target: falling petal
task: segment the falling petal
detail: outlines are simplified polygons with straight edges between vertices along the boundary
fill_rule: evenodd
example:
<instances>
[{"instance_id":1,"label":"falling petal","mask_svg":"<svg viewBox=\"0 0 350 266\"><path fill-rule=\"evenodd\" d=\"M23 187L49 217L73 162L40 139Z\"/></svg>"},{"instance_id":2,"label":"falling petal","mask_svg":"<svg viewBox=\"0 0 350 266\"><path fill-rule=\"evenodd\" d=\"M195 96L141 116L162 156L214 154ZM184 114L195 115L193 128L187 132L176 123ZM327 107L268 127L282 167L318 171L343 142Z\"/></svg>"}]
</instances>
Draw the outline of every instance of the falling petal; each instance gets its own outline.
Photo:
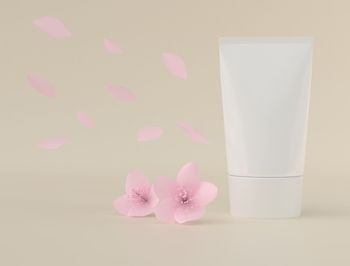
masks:
<instances>
[{"instance_id":1,"label":"falling petal","mask_svg":"<svg viewBox=\"0 0 350 266\"><path fill-rule=\"evenodd\" d=\"M174 75L184 80L188 79L187 78L187 73L185 64L182 58L175 54L171 53L163 53L162 58L163 56L163 61L169 71Z\"/></svg>"},{"instance_id":2,"label":"falling petal","mask_svg":"<svg viewBox=\"0 0 350 266\"><path fill-rule=\"evenodd\" d=\"M178 126L183 129L192 140L198 143L204 144L208 144L208 141L206 137L201 134L198 130L194 128L190 125L187 123L178 123Z\"/></svg>"},{"instance_id":3,"label":"falling petal","mask_svg":"<svg viewBox=\"0 0 350 266\"><path fill-rule=\"evenodd\" d=\"M159 127L151 126L146 126L139 130L138 134L137 135L137 140L141 142L153 141L154 140L158 139L162 136L163 132L163 129Z\"/></svg>"},{"instance_id":4,"label":"falling petal","mask_svg":"<svg viewBox=\"0 0 350 266\"><path fill-rule=\"evenodd\" d=\"M107 90L112 93L112 95L121 101L127 102L131 102L135 100L136 98L136 96L128 89L126 87L114 85L109 85L108 87L107 85Z\"/></svg>"},{"instance_id":5,"label":"falling petal","mask_svg":"<svg viewBox=\"0 0 350 266\"><path fill-rule=\"evenodd\" d=\"M50 139L42 141L39 145L40 148L48 150L52 150L57 149L68 143L68 140L65 138L62 137L58 138Z\"/></svg>"},{"instance_id":6,"label":"falling petal","mask_svg":"<svg viewBox=\"0 0 350 266\"><path fill-rule=\"evenodd\" d=\"M33 22L34 25L42 31L46 33L50 36L56 38L61 38L63 39L71 37L71 33L66 27L63 22L62 22L56 18L48 16L44 16L37 19Z\"/></svg>"},{"instance_id":7,"label":"falling petal","mask_svg":"<svg viewBox=\"0 0 350 266\"><path fill-rule=\"evenodd\" d=\"M28 78L30 85L40 93L48 97L55 97L56 94L54 88L43 78L38 75L32 74L31 73L28 77Z\"/></svg>"},{"instance_id":8,"label":"falling petal","mask_svg":"<svg viewBox=\"0 0 350 266\"><path fill-rule=\"evenodd\" d=\"M114 42L110 40L106 39L104 41L104 46L107 51L113 54L120 54L122 53L122 49Z\"/></svg>"},{"instance_id":9,"label":"falling petal","mask_svg":"<svg viewBox=\"0 0 350 266\"><path fill-rule=\"evenodd\" d=\"M80 123L85 127L88 128L93 128L94 126L94 125L91 119L86 113L82 112L78 112L77 114L77 118Z\"/></svg>"}]
</instances>

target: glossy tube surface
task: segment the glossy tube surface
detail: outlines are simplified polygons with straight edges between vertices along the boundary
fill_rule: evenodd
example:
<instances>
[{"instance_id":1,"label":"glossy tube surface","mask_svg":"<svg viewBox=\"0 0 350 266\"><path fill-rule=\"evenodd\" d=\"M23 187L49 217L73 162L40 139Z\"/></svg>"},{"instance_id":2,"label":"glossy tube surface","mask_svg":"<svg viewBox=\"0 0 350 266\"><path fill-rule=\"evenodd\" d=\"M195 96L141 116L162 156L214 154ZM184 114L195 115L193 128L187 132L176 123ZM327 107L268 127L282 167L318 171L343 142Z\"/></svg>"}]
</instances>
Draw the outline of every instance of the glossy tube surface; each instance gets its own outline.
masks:
<instances>
[{"instance_id":1,"label":"glossy tube surface","mask_svg":"<svg viewBox=\"0 0 350 266\"><path fill-rule=\"evenodd\" d=\"M231 212L234 216L255 217L294 217L300 215L302 179L303 175L310 90L313 42L311 38L301 37L294 38L220 38L220 63L224 118L230 190Z\"/></svg>"}]
</instances>

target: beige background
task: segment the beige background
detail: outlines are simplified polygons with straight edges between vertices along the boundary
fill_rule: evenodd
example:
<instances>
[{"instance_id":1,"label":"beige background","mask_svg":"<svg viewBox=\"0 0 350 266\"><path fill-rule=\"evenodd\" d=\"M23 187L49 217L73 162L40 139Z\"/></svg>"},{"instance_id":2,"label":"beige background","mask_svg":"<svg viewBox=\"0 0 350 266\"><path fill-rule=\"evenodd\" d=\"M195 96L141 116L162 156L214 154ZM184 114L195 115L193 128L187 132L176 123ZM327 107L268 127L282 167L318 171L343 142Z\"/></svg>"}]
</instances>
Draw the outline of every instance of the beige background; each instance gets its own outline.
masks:
<instances>
[{"instance_id":1,"label":"beige background","mask_svg":"<svg viewBox=\"0 0 350 266\"><path fill-rule=\"evenodd\" d=\"M0 11L0 57L1 63L0 96L1 120L0 155L0 265L211 265L349 265L350 209L349 142L350 128L348 123L350 88L349 72L350 66L349 1L294 0L186 1L8 1L2 0ZM315 36L314 68L304 191L304 210L302 218L287 220L242 220L230 218L227 213L226 169L218 62L218 37L223 36L305 36ZM130 219L117 215L111 207L112 199L123 192L123 182L128 171L137 168L143 170L151 179L160 174L175 176L179 168L188 161L197 162L204 178L217 184L220 190L217 200L210 206L204 219L191 225L182 226L159 224L154 217ZM33 27L32 20L44 15L54 16L64 21L74 36L68 40L55 40ZM167 51L177 53L186 60L189 76L187 81L178 79L167 72L161 60L161 53ZM45 98L28 86L27 75L32 72L40 74L52 82L59 92L56 99ZM138 96L137 103L130 105L118 102L106 92L105 87L110 83L128 85ZM136 130L150 124L162 126L165 130L164 137L154 143L138 143L135 139ZM175 124L186 120L202 131L210 141L210 145L201 145L191 142ZM64 135L72 139L69 144L55 151L39 150L38 143L43 139ZM122 55L114 56L107 53L102 47L103 38L112 38L119 42L124 51ZM76 111L84 111L91 115L97 126L90 130L78 124L75 117Z\"/></svg>"}]
</instances>

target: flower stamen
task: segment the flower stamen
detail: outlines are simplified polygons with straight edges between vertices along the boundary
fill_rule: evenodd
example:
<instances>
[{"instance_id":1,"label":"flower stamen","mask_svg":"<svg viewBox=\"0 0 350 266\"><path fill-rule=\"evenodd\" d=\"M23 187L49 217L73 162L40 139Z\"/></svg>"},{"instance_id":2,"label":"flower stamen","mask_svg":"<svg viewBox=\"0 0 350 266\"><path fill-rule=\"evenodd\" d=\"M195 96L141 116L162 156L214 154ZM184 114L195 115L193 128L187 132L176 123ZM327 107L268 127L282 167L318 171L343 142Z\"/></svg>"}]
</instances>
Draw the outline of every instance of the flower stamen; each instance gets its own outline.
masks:
<instances>
[{"instance_id":1,"label":"flower stamen","mask_svg":"<svg viewBox=\"0 0 350 266\"><path fill-rule=\"evenodd\" d=\"M146 197L147 193L143 190L145 189L132 189L132 192L129 196L129 198L135 202L135 203L144 204L148 202L148 197Z\"/></svg>"},{"instance_id":2,"label":"flower stamen","mask_svg":"<svg viewBox=\"0 0 350 266\"><path fill-rule=\"evenodd\" d=\"M178 191L177 196L177 201L182 205L189 205L192 201L192 199L189 192L185 189L184 188L180 188Z\"/></svg>"}]
</instances>

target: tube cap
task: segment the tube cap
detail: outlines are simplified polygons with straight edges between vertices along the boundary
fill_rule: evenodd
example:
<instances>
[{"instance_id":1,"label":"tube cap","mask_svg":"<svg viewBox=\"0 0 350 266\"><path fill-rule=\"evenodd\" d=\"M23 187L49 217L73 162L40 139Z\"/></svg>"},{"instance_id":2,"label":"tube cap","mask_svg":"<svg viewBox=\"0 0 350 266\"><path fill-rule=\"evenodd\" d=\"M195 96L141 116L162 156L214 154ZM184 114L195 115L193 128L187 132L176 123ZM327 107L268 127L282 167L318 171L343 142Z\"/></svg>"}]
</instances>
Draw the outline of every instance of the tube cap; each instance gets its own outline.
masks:
<instances>
[{"instance_id":1,"label":"tube cap","mask_svg":"<svg viewBox=\"0 0 350 266\"><path fill-rule=\"evenodd\" d=\"M301 212L302 190L302 176L294 177L251 177L229 176L230 209L232 215L236 217L257 218L290 218L300 216Z\"/></svg>"}]
</instances>

